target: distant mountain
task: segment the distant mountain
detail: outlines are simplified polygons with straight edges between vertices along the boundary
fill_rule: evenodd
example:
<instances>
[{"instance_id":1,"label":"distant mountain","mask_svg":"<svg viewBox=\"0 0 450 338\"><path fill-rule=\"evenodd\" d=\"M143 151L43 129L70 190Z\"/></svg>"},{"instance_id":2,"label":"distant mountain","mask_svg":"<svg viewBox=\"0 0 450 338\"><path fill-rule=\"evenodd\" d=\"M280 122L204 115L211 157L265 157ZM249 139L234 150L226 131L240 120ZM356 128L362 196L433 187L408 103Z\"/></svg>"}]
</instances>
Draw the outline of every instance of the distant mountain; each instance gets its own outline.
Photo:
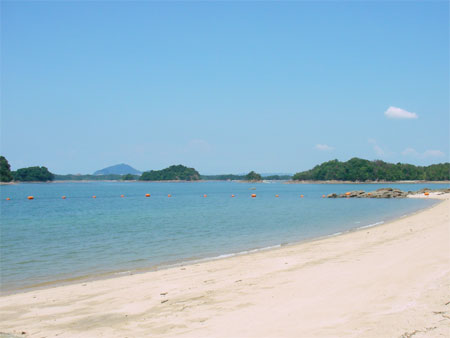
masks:
<instances>
[{"instance_id":1,"label":"distant mountain","mask_svg":"<svg viewBox=\"0 0 450 338\"><path fill-rule=\"evenodd\" d=\"M122 163L123 164L119 164L108 167L94 172L94 175L108 175L112 174L121 175L131 174L135 175L139 175L142 173L141 172L130 166Z\"/></svg>"}]
</instances>

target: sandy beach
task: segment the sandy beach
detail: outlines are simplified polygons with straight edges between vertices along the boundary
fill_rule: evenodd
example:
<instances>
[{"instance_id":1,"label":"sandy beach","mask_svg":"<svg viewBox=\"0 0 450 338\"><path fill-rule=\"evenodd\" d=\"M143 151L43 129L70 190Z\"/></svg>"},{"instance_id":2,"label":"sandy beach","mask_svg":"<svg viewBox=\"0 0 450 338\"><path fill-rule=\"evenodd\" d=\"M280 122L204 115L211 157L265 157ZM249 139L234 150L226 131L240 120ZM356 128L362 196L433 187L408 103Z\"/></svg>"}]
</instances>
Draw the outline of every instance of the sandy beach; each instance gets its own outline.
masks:
<instances>
[{"instance_id":1,"label":"sandy beach","mask_svg":"<svg viewBox=\"0 0 450 338\"><path fill-rule=\"evenodd\" d=\"M162 270L31 291L0 297L0 337L274 337L450 337L450 202L449 195L433 195L442 202L422 212L381 225L327 238L259 252Z\"/></svg>"}]
</instances>

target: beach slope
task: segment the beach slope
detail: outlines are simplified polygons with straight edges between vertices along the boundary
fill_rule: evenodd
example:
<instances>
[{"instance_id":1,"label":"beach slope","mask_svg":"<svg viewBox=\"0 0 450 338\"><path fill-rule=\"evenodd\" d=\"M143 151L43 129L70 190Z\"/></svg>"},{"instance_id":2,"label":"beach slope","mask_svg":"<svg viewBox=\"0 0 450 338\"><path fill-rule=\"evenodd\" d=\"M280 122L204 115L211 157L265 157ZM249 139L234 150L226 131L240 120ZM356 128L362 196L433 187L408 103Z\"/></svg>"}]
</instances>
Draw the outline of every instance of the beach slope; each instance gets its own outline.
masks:
<instances>
[{"instance_id":1,"label":"beach slope","mask_svg":"<svg viewBox=\"0 0 450 338\"><path fill-rule=\"evenodd\" d=\"M381 225L315 241L286 246L276 249L168 269L25 292L0 297L0 332L25 337L174 337L440 337L450 336L450 201L447 194L438 196L442 202L422 212Z\"/></svg>"}]
</instances>

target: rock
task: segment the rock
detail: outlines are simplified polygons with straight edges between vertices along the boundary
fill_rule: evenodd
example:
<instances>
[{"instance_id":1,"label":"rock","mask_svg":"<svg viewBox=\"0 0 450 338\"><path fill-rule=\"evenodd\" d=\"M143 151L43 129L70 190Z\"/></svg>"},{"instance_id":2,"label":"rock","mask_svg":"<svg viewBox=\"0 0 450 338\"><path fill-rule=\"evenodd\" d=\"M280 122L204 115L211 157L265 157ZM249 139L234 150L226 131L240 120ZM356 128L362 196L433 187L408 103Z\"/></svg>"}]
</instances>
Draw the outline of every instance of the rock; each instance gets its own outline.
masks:
<instances>
[{"instance_id":1,"label":"rock","mask_svg":"<svg viewBox=\"0 0 450 338\"><path fill-rule=\"evenodd\" d=\"M326 195L329 198L406 198L409 193L403 191L399 189L387 188L381 188L371 192L366 192L361 190L357 191L353 191L342 194L338 194L334 193Z\"/></svg>"}]
</instances>

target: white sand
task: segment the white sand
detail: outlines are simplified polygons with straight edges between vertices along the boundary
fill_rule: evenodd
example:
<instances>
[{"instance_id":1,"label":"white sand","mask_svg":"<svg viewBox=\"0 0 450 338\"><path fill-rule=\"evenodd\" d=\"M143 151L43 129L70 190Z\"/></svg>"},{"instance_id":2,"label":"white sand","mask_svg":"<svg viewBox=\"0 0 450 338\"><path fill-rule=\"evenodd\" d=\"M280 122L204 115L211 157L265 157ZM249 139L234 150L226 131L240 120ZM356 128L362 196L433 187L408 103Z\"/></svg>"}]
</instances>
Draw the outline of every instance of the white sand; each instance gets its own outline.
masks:
<instances>
[{"instance_id":1,"label":"white sand","mask_svg":"<svg viewBox=\"0 0 450 338\"><path fill-rule=\"evenodd\" d=\"M27 292L0 298L0 331L24 337L160 337L397 337L450 337L450 202L448 194L436 196L444 202L420 213L379 226L324 239L251 254L159 271Z\"/></svg>"}]
</instances>

